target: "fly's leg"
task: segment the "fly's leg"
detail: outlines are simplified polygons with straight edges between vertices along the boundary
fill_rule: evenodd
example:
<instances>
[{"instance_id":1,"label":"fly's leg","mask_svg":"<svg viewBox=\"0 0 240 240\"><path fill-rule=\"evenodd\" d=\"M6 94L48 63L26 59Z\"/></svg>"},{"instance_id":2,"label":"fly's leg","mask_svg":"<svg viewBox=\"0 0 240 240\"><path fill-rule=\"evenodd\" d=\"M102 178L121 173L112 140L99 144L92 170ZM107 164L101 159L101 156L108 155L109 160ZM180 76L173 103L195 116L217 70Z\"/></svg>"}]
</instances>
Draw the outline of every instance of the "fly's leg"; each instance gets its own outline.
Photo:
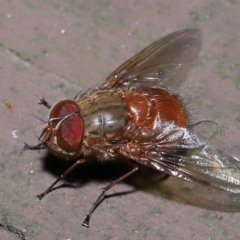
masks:
<instances>
[{"instance_id":1,"label":"fly's leg","mask_svg":"<svg viewBox=\"0 0 240 240\"><path fill-rule=\"evenodd\" d=\"M39 98L38 104L42 105L48 108L49 110L51 107L51 105L46 101L44 97L43 96L40 100Z\"/></svg>"},{"instance_id":2,"label":"fly's leg","mask_svg":"<svg viewBox=\"0 0 240 240\"><path fill-rule=\"evenodd\" d=\"M46 147L44 144L40 143L36 145L30 145L26 143L24 143L23 148L25 150L36 150L45 149Z\"/></svg>"},{"instance_id":3,"label":"fly's leg","mask_svg":"<svg viewBox=\"0 0 240 240\"><path fill-rule=\"evenodd\" d=\"M130 164L133 168L132 170L115 180L105 187L101 194L100 195L94 203L93 205L82 224L82 226L88 227L89 229L89 223L91 216L97 207L104 199L107 191L115 185L129 176L138 170L138 166L134 163L133 162L129 162L129 166Z\"/></svg>"},{"instance_id":4,"label":"fly's leg","mask_svg":"<svg viewBox=\"0 0 240 240\"><path fill-rule=\"evenodd\" d=\"M47 147L44 144L40 143L36 145L30 145L26 143L24 143L23 149L26 150L35 150L44 149ZM46 101L44 97L43 96L40 100L39 98L38 104L42 105L48 108L49 110L51 107L51 105ZM35 117L39 120L45 123L44 121L37 117ZM41 139L39 138L38 138L39 140Z\"/></svg>"},{"instance_id":5,"label":"fly's leg","mask_svg":"<svg viewBox=\"0 0 240 240\"><path fill-rule=\"evenodd\" d=\"M42 193L38 195L37 194L37 198L41 200L43 197L53 190L53 188L60 180L64 178L75 168L79 165L85 163L87 160L83 158L78 160L69 168L55 181Z\"/></svg>"}]
</instances>

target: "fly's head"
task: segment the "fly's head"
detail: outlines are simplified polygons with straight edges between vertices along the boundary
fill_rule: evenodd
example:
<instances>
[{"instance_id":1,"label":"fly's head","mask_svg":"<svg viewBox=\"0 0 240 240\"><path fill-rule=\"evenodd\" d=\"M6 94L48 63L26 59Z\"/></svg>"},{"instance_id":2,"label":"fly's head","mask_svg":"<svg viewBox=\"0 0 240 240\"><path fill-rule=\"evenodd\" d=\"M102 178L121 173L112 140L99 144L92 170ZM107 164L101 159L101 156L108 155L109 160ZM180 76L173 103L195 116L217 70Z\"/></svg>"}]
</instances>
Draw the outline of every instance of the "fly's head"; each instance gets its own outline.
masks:
<instances>
[{"instance_id":1,"label":"fly's head","mask_svg":"<svg viewBox=\"0 0 240 240\"><path fill-rule=\"evenodd\" d=\"M75 158L81 154L81 148L84 130L84 125L83 120L81 116L79 107L75 101L69 100L62 100L54 105L50 110L49 115L48 122L42 126L37 129L43 130L41 135L39 139L41 143L47 147L50 152L56 156L67 160Z\"/></svg>"}]
</instances>

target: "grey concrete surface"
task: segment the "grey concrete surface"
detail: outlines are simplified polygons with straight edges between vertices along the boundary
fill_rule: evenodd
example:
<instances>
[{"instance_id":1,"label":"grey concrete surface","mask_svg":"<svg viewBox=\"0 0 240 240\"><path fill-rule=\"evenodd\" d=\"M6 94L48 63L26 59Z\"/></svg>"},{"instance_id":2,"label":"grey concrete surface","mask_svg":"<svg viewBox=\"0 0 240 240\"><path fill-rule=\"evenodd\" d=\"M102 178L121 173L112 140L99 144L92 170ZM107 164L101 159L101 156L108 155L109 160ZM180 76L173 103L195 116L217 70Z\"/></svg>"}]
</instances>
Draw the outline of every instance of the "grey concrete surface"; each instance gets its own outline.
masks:
<instances>
[{"instance_id":1,"label":"grey concrete surface","mask_svg":"<svg viewBox=\"0 0 240 240\"><path fill-rule=\"evenodd\" d=\"M184 84L179 90L190 99L190 109L196 120L209 119L217 121L221 130L217 137L209 140L220 147L240 158L239 138L240 122L239 98L240 82L240 33L239 29L240 15L240 0L221 1L173 0L167 1L157 0L143 1L139 0L101 1L74 0L70 1L55 0L47 1L12 0L1 2L0 17L0 110L1 114L0 129L0 223L10 225L24 233L26 239L42 240L109 239L192 239L240 239L239 223L240 219L240 201L239 196L230 195L220 191L211 190L180 181L171 177L162 182L152 181L144 170L129 180L114 187L109 194L132 191L131 193L108 198L99 207L93 215L89 230L81 226L84 217L103 187L119 175L124 170L120 165L111 166L103 165L89 166L75 171L64 183L72 185L57 189L40 201L35 196L45 190L69 165L55 159L44 151L20 151L24 142L35 144L37 140L35 133L40 134L35 128L42 123L33 116L46 120L48 111L36 103L43 95L51 104L65 98L73 98L79 91L100 83L117 67L135 53L163 35L183 28L194 27L201 29L203 36L203 47L197 64ZM24 239L22 234L17 235L0 228L0 239Z\"/></svg>"}]
</instances>

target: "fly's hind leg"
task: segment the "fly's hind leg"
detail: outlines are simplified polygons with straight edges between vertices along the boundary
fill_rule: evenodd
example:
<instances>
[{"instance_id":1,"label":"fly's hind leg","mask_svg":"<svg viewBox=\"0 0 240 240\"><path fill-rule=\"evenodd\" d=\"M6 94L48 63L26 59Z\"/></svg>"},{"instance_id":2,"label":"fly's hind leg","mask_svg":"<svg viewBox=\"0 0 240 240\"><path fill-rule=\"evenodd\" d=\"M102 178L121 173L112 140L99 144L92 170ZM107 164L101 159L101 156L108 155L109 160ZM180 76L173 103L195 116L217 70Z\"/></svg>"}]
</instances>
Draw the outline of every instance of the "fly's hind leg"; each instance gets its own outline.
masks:
<instances>
[{"instance_id":1,"label":"fly's hind leg","mask_svg":"<svg viewBox=\"0 0 240 240\"><path fill-rule=\"evenodd\" d=\"M132 170L115 180L105 187L100 195L94 203L93 205L82 224L84 226L89 228L89 224L91 216L97 207L104 199L107 191L120 182L138 170L138 166L133 162L132 163L129 159L128 166L129 164L132 168Z\"/></svg>"}]
</instances>

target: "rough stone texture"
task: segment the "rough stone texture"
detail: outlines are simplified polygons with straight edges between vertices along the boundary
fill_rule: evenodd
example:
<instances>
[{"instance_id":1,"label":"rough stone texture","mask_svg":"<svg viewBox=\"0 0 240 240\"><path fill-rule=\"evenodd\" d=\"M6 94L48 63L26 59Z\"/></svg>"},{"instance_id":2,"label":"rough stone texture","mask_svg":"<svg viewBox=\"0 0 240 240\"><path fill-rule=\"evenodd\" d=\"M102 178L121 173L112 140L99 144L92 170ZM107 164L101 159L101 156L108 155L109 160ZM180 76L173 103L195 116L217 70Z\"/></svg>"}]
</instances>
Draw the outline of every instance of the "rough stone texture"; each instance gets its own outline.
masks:
<instances>
[{"instance_id":1,"label":"rough stone texture","mask_svg":"<svg viewBox=\"0 0 240 240\"><path fill-rule=\"evenodd\" d=\"M239 225L240 219L239 207L240 201L239 196L230 195L220 191L211 190L178 180L171 177L162 182L152 180L144 170L129 180L113 188L109 194L125 193L134 190L132 193L120 195L106 199L93 215L89 230L81 226L82 220L103 187L112 180L122 174L126 169L118 165L94 165L78 169L65 181L72 186L59 188L39 202L35 196L51 184L69 165L48 155L43 151L20 151L24 142L35 144L37 140L35 134L40 134L36 129L41 123L36 117L46 120L48 111L36 103L43 95L48 101L53 103L63 98L73 98L78 92L101 82L120 64L154 40L173 31L189 27L199 27L203 34L203 47L198 63L185 83L180 89L188 99L195 119L209 119L217 121L220 127L217 137L209 140L220 147L240 157L239 141L240 117L239 104L240 76L239 58L240 50L240 38L239 23L240 0L218 1L177 0L161 1L157 0L147 1L133 0L111 1L75 1L49 0L43 1L2 1L0 13L0 107L1 111L0 164L1 179L0 188L0 223L9 224L20 230L25 232L26 239L40 240L45 239L134 239L240 239ZM19 239L19 237L0 228L0 239ZM206 134L213 131L210 126Z\"/></svg>"}]
</instances>

